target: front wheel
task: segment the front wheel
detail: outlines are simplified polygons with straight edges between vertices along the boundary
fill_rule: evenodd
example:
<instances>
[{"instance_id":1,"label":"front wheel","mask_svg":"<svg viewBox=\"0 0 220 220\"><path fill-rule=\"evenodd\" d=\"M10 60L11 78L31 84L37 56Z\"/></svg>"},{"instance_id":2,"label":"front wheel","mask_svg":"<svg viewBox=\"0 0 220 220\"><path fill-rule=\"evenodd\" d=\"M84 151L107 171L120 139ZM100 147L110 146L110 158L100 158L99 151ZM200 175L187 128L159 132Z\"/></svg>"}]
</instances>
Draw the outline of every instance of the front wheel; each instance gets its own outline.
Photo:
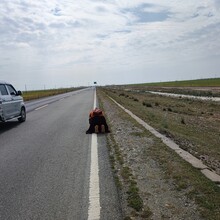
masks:
<instances>
[{"instance_id":1,"label":"front wheel","mask_svg":"<svg viewBox=\"0 0 220 220\"><path fill-rule=\"evenodd\" d=\"M20 117L18 119L19 122L24 122L26 119L26 111L24 107L22 107L21 110Z\"/></svg>"}]
</instances>

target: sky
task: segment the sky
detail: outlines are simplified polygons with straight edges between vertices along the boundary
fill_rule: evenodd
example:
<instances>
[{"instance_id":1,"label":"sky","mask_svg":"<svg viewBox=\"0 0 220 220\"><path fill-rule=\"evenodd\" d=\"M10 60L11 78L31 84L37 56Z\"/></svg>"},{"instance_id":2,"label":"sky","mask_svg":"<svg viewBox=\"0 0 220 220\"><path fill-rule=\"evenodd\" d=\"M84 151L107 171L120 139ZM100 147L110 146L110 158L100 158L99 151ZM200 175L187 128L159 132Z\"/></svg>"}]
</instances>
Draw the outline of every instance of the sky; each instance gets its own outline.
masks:
<instances>
[{"instance_id":1,"label":"sky","mask_svg":"<svg viewBox=\"0 0 220 220\"><path fill-rule=\"evenodd\" d=\"M220 0L134 0L28 0L0 0L0 80L4 80L12 83L21 90L43 89L78 86L91 86L95 81L99 85L126 84L181 80L220 77Z\"/></svg>"}]
</instances>

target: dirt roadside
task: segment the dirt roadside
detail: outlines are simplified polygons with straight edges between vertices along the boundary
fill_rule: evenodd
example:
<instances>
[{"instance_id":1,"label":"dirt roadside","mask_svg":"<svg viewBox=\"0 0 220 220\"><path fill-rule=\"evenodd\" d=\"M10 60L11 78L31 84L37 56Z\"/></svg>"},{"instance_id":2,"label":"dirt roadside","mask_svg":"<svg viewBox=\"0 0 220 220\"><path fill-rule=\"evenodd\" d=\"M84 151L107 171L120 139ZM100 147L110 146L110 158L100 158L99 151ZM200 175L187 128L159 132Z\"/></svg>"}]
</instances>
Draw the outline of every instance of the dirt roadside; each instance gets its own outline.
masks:
<instances>
[{"instance_id":1,"label":"dirt roadside","mask_svg":"<svg viewBox=\"0 0 220 220\"><path fill-rule=\"evenodd\" d=\"M125 219L151 219L155 220L164 219L218 219L219 209L218 204L215 204L215 209L210 210L202 204L198 202L194 195L196 187L195 181L207 181L197 170L193 168L168 149L156 138L139 125L125 113L120 109L103 93L99 91L98 94L99 102L105 113L112 132L107 137L109 146L110 158L115 175L116 182L120 190L122 204L122 208L124 212ZM183 170L189 170L190 175L195 176L195 172L198 179L190 181L188 174ZM219 192L216 187L217 192Z\"/></svg>"}]
</instances>

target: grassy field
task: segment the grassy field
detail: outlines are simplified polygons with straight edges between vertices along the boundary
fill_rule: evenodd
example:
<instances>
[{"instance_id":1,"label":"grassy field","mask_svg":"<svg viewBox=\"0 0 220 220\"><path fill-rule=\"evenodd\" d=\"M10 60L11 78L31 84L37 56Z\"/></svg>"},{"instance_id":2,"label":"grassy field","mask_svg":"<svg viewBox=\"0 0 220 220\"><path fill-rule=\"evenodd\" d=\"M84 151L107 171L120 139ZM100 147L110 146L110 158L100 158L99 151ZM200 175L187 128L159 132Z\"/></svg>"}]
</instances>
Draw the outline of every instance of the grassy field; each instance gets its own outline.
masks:
<instances>
[{"instance_id":1,"label":"grassy field","mask_svg":"<svg viewBox=\"0 0 220 220\"><path fill-rule=\"evenodd\" d=\"M220 85L220 78L210 78L208 79L199 79L195 80L177 81L163 82L149 83L141 84L137 84L135 85L144 86L160 86L164 87L168 86L175 87L219 87Z\"/></svg>"},{"instance_id":2,"label":"grassy field","mask_svg":"<svg viewBox=\"0 0 220 220\"><path fill-rule=\"evenodd\" d=\"M27 101L40 98L56 95L69 92L81 89L82 88L61 88L63 89L58 89L44 90L28 91L22 93L22 95L25 101Z\"/></svg>"},{"instance_id":3,"label":"grassy field","mask_svg":"<svg viewBox=\"0 0 220 220\"><path fill-rule=\"evenodd\" d=\"M200 79L198 80L180 81L164 82L152 83L136 84L119 86L115 86L115 88L121 88L129 90L149 91L164 92L178 94L190 95L197 96L218 97L220 97L220 78L214 78L210 79Z\"/></svg>"},{"instance_id":4,"label":"grassy field","mask_svg":"<svg viewBox=\"0 0 220 220\"><path fill-rule=\"evenodd\" d=\"M182 98L178 98L164 97L139 91L128 91L117 89L106 89L105 92L111 96L117 101L153 127L157 129L160 133L164 134L172 139L184 149L203 161L208 166L219 174L220 174L220 150L219 146L220 140L220 115L219 111L220 107L220 103L216 102L194 100Z\"/></svg>"},{"instance_id":5,"label":"grassy field","mask_svg":"<svg viewBox=\"0 0 220 220\"><path fill-rule=\"evenodd\" d=\"M132 91L126 91L117 89L106 89L100 88L97 93L101 103L111 97L162 133L174 140L183 148L193 154L219 173L219 165L220 155L219 150L220 134L219 129L220 123L218 110L220 106L216 103L208 102L194 101L186 99L178 99L170 98L144 93ZM143 133L140 127L140 133L134 133L135 138L153 138L154 143L149 149L146 145L146 152L142 154L135 154L135 163L141 163L138 157L147 159L145 163L152 160L156 161L163 171L160 179L166 178L167 182L173 181L176 191L184 194L198 205L198 210L203 218L209 220L218 220L220 215L220 188L214 183L209 180L196 169L182 159L172 150L164 145L159 139L152 137L151 133L145 130ZM123 152L121 145L126 140L117 143L115 137L119 131L112 129L115 117L120 121L114 113L113 119L108 120L111 131L110 136L113 140L110 145L111 155L112 166L115 171L119 188L127 188L121 180L126 179L125 183L132 173L130 166L125 166L125 157L131 158L127 152ZM139 125L124 112L119 112L120 117L127 121L133 123L132 128ZM101 105L105 112L112 111L108 104L106 109ZM141 198L149 197L149 193L141 194ZM148 210L148 216L155 212L152 208ZM118 169L117 164L124 164L123 169ZM140 178L136 179L136 181L143 180ZM141 164L136 167L144 167ZM144 143L140 142L140 147ZM126 134L123 134L127 140ZM134 173L137 175L137 169ZM150 204L146 202L145 206ZM113 109L118 108L116 105ZM141 202L137 204L143 205ZM128 149L128 146L123 149Z\"/></svg>"}]
</instances>

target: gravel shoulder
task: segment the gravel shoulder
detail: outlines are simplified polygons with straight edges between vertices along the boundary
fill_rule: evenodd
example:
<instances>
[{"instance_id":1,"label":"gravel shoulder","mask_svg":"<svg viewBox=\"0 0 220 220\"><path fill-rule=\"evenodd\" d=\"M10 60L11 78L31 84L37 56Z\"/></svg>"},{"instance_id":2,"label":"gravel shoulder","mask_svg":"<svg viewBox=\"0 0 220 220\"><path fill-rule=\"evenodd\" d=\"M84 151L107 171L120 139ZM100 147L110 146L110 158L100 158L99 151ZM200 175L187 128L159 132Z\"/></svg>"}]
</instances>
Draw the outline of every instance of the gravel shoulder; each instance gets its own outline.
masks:
<instances>
[{"instance_id":1,"label":"gravel shoulder","mask_svg":"<svg viewBox=\"0 0 220 220\"><path fill-rule=\"evenodd\" d=\"M104 110L111 129L111 134L108 135L108 142L111 162L115 175L116 182L119 188L122 202L122 207L124 215L124 219L150 219L154 220L165 219L199 219L208 219L203 217L201 208L196 204L195 199L189 197L189 192L192 192L192 186L180 187L168 174L171 170L166 170L158 156L165 157L162 159L170 159L174 161L173 166L178 165L180 158L171 154L169 155L168 149L156 138L139 125L125 113L120 109L106 96L102 92L98 92L98 95L101 106ZM162 147L166 153L157 156L157 149ZM132 197L132 185L140 198ZM178 171L178 167L174 168ZM180 163L186 163L182 161Z\"/></svg>"}]
</instances>

